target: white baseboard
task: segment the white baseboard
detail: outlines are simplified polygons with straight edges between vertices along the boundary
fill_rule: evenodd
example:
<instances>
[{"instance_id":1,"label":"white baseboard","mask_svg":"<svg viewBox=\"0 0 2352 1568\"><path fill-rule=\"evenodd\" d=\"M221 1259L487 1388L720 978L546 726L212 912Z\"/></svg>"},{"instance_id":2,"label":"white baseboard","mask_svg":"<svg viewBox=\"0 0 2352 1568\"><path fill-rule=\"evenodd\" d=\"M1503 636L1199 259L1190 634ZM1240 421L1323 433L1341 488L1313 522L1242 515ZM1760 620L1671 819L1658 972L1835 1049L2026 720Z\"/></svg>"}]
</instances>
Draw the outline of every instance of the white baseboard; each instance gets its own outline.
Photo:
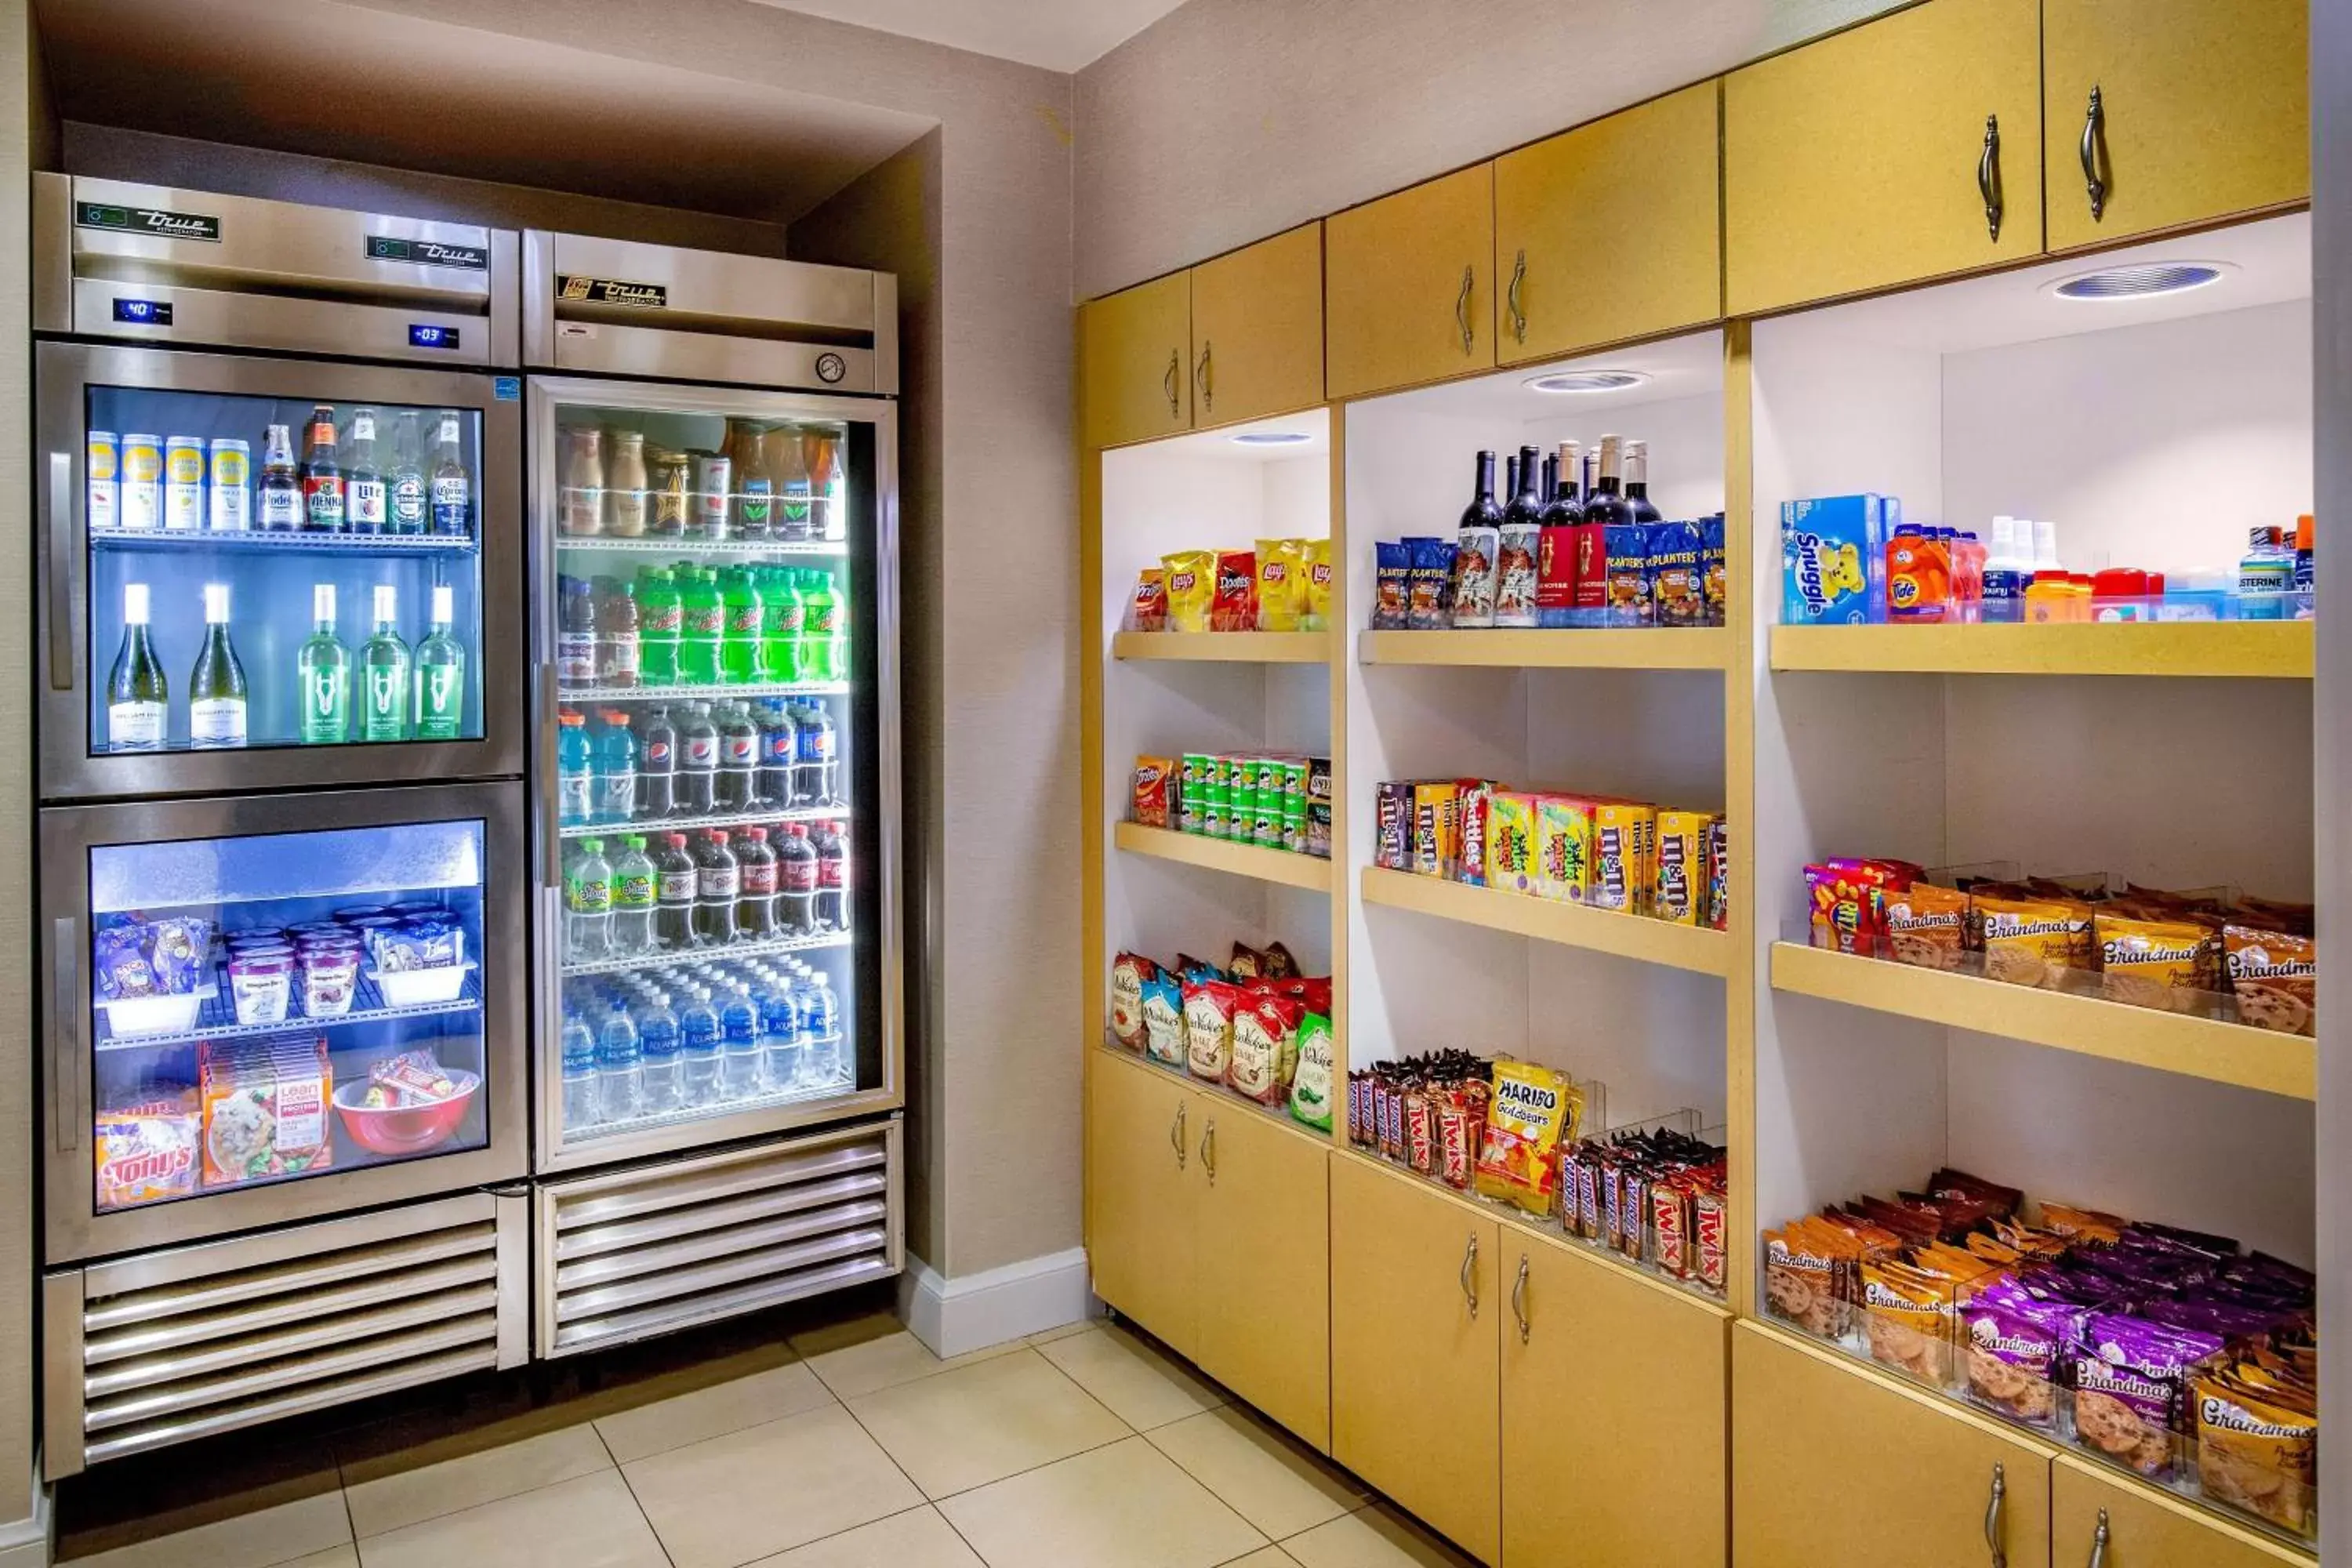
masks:
<instances>
[{"instance_id":1,"label":"white baseboard","mask_svg":"<svg viewBox=\"0 0 2352 1568\"><path fill-rule=\"evenodd\" d=\"M909 1268L899 1277L899 1311L910 1332L943 1359L1077 1321L1097 1310L1090 1294L1088 1264L1083 1247L1071 1249L951 1279L942 1277L919 1259L908 1257Z\"/></svg>"}]
</instances>

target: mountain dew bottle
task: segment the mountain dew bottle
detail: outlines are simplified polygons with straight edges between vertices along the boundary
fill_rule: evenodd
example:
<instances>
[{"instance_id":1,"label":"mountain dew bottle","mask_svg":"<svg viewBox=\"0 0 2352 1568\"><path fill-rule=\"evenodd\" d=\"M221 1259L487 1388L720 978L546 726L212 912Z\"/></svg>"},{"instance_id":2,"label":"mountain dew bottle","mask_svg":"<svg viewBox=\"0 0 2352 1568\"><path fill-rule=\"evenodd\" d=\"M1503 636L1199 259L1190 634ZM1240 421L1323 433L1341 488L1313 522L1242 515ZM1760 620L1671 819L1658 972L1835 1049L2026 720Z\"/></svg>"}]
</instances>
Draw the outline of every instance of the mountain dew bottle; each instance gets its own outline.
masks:
<instances>
[{"instance_id":1,"label":"mountain dew bottle","mask_svg":"<svg viewBox=\"0 0 2352 1568\"><path fill-rule=\"evenodd\" d=\"M795 679L796 652L803 624L804 607L794 579L797 574L772 565L757 568L756 586L764 612L757 679L772 683Z\"/></svg>"},{"instance_id":2,"label":"mountain dew bottle","mask_svg":"<svg viewBox=\"0 0 2352 1568\"><path fill-rule=\"evenodd\" d=\"M666 687L679 683L677 655L682 619L682 604L677 580L671 569L649 567L639 570L635 596L639 608L639 640L640 680L647 687Z\"/></svg>"},{"instance_id":3,"label":"mountain dew bottle","mask_svg":"<svg viewBox=\"0 0 2352 1568\"><path fill-rule=\"evenodd\" d=\"M803 681L835 681L843 679L842 634L842 603L830 572L819 568L807 573L803 591L803 620L794 678Z\"/></svg>"},{"instance_id":4,"label":"mountain dew bottle","mask_svg":"<svg viewBox=\"0 0 2352 1568\"><path fill-rule=\"evenodd\" d=\"M677 659L678 682L685 684L711 684L720 679L721 648L725 639L726 610L715 571L707 567L693 570L681 583L682 616Z\"/></svg>"},{"instance_id":5,"label":"mountain dew bottle","mask_svg":"<svg viewBox=\"0 0 2352 1568\"><path fill-rule=\"evenodd\" d=\"M763 605L748 567L729 567L720 576L720 588L725 619L721 649L720 679L729 683L745 683L757 679L757 669L763 649Z\"/></svg>"}]
</instances>

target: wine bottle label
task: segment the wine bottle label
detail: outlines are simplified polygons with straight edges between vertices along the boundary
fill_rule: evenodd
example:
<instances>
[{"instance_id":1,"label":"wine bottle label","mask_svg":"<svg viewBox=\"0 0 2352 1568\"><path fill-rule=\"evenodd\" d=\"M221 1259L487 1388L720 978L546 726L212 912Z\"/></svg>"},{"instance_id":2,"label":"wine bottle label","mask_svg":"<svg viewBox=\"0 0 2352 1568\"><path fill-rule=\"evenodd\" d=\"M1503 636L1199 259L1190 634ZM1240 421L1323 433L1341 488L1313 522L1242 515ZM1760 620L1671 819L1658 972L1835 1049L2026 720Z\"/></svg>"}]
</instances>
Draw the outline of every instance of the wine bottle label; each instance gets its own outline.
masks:
<instances>
[{"instance_id":1,"label":"wine bottle label","mask_svg":"<svg viewBox=\"0 0 2352 1568\"><path fill-rule=\"evenodd\" d=\"M240 697L193 700L190 705L190 731L192 744L199 748L245 745L247 739L247 701Z\"/></svg>"},{"instance_id":2,"label":"wine bottle label","mask_svg":"<svg viewBox=\"0 0 2352 1568\"><path fill-rule=\"evenodd\" d=\"M694 869L665 871L660 874L658 884L658 898L661 902L676 905L691 902L697 895L698 877Z\"/></svg>"},{"instance_id":3,"label":"wine bottle label","mask_svg":"<svg viewBox=\"0 0 2352 1568\"><path fill-rule=\"evenodd\" d=\"M740 875L737 868L703 868L698 874L698 895L705 900L732 900L740 894Z\"/></svg>"},{"instance_id":4,"label":"wine bottle label","mask_svg":"<svg viewBox=\"0 0 2352 1568\"><path fill-rule=\"evenodd\" d=\"M404 670L388 666L367 668L363 685L365 710L362 721L363 737L372 741L405 739Z\"/></svg>"},{"instance_id":5,"label":"wine bottle label","mask_svg":"<svg viewBox=\"0 0 2352 1568\"><path fill-rule=\"evenodd\" d=\"M340 743L347 738L348 671L339 668L313 668L302 671L303 710L299 732L303 743Z\"/></svg>"},{"instance_id":6,"label":"wine bottle label","mask_svg":"<svg viewBox=\"0 0 2352 1568\"><path fill-rule=\"evenodd\" d=\"M419 739L444 740L457 738L464 700L463 665L455 663L424 666L419 672L417 733Z\"/></svg>"},{"instance_id":7,"label":"wine bottle label","mask_svg":"<svg viewBox=\"0 0 2352 1568\"><path fill-rule=\"evenodd\" d=\"M108 742L112 750L157 749L163 743L166 721L165 703L151 701L130 701L110 704L108 709Z\"/></svg>"},{"instance_id":8,"label":"wine bottle label","mask_svg":"<svg viewBox=\"0 0 2352 1568\"><path fill-rule=\"evenodd\" d=\"M351 523L355 529L381 531L387 518L388 488L381 479L353 480L348 487L347 510Z\"/></svg>"}]
</instances>

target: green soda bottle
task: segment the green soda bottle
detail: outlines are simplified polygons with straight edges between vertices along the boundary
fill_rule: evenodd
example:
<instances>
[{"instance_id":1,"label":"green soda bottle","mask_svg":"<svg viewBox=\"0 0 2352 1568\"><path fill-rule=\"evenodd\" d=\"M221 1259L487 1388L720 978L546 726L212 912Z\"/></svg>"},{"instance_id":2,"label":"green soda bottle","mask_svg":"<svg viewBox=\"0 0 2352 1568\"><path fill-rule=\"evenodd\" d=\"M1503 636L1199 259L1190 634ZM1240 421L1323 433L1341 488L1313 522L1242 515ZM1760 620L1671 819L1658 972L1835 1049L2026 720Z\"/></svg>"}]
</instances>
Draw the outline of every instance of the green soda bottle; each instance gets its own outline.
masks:
<instances>
[{"instance_id":1,"label":"green soda bottle","mask_svg":"<svg viewBox=\"0 0 2352 1568\"><path fill-rule=\"evenodd\" d=\"M677 578L668 567L641 567L636 596L639 607L639 649L641 682L646 687L667 687L679 683L678 650L682 624L682 603Z\"/></svg>"},{"instance_id":2,"label":"green soda bottle","mask_svg":"<svg viewBox=\"0 0 2352 1568\"><path fill-rule=\"evenodd\" d=\"M682 611L677 658L678 681L688 685L716 683L719 678L720 652L724 638L725 607L713 569L695 568L683 579L681 591Z\"/></svg>"},{"instance_id":3,"label":"green soda bottle","mask_svg":"<svg viewBox=\"0 0 2352 1568\"><path fill-rule=\"evenodd\" d=\"M803 624L803 606L793 579L794 574L781 567L769 566L759 568L759 592L764 605L763 627L758 679L770 682L786 682L795 679L796 649Z\"/></svg>"},{"instance_id":4,"label":"green soda bottle","mask_svg":"<svg viewBox=\"0 0 2352 1568\"><path fill-rule=\"evenodd\" d=\"M748 567L730 567L720 578L725 621L721 648L721 679L730 683L746 683L756 679L762 645L763 607Z\"/></svg>"},{"instance_id":5,"label":"green soda bottle","mask_svg":"<svg viewBox=\"0 0 2352 1568\"><path fill-rule=\"evenodd\" d=\"M806 681L836 681L842 679L841 634L841 601L830 572L815 568L808 573L808 588L803 592L804 612L798 679Z\"/></svg>"}]
</instances>

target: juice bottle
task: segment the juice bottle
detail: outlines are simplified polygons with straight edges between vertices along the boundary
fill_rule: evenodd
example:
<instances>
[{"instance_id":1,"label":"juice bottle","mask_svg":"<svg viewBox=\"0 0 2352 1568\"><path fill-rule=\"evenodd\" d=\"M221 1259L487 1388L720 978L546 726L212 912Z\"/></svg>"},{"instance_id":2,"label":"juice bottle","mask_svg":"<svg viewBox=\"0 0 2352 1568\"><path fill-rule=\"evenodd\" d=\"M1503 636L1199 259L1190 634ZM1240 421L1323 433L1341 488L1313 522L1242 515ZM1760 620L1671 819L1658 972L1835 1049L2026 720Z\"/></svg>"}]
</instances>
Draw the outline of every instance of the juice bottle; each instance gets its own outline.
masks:
<instances>
[{"instance_id":1,"label":"juice bottle","mask_svg":"<svg viewBox=\"0 0 2352 1568\"><path fill-rule=\"evenodd\" d=\"M726 613L714 570L696 567L681 585L681 624L677 650L677 678L682 684L711 684L719 679Z\"/></svg>"},{"instance_id":2,"label":"juice bottle","mask_svg":"<svg viewBox=\"0 0 2352 1568\"><path fill-rule=\"evenodd\" d=\"M588 686L595 682L598 660L597 616L590 582L574 576L559 578L560 602L556 663L559 686Z\"/></svg>"},{"instance_id":3,"label":"juice bottle","mask_svg":"<svg viewBox=\"0 0 2352 1568\"><path fill-rule=\"evenodd\" d=\"M719 581L725 618L722 639L720 679L730 683L745 683L756 679L762 645L763 606L747 567L729 567Z\"/></svg>"},{"instance_id":4,"label":"juice bottle","mask_svg":"<svg viewBox=\"0 0 2352 1568\"><path fill-rule=\"evenodd\" d=\"M643 653L640 610L634 595L634 585L606 576L595 579L596 615L597 680L600 685L633 689L640 683Z\"/></svg>"},{"instance_id":5,"label":"juice bottle","mask_svg":"<svg viewBox=\"0 0 2352 1568\"><path fill-rule=\"evenodd\" d=\"M638 616L639 679L646 686L664 687L679 683L677 658L682 620L682 605L677 579L668 568L641 567L635 596Z\"/></svg>"}]
</instances>

